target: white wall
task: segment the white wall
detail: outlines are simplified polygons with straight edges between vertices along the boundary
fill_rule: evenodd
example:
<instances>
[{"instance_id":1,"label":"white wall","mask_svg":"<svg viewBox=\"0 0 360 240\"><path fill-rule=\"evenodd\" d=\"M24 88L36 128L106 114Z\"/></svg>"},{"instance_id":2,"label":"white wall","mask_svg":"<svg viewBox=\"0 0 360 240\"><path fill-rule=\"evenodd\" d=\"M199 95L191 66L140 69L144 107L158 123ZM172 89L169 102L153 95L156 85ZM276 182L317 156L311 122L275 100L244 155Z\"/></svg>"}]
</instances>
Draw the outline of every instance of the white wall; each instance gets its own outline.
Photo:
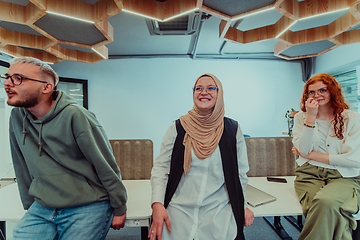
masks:
<instances>
[{"instance_id":1,"label":"white wall","mask_svg":"<svg viewBox=\"0 0 360 240\"><path fill-rule=\"evenodd\" d=\"M315 63L314 74L325 73L331 74L336 72L343 71L347 70L351 68L354 69L360 65L360 43L356 43L352 44L344 45L328 52L317 57L316 58Z\"/></svg>"},{"instance_id":2,"label":"white wall","mask_svg":"<svg viewBox=\"0 0 360 240\"><path fill-rule=\"evenodd\" d=\"M128 59L126 60L108 60L93 64L87 64L66 61L53 65L59 76L85 79L89 80L89 110L95 113L110 139L119 138L125 139L148 138L154 142L154 158L158 155L162 137L171 123L193 107L192 88L196 78L203 73L212 73L218 77L224 86L225 110L225 115L238 120L244 133L254 136L281 136L283 132L287 131L287 123L284 116L286 111L291 108L299 109L299 105L303 84L300 64L282 61L254 60L244 61L174 59Z\"/></svg>"}]
</instances>

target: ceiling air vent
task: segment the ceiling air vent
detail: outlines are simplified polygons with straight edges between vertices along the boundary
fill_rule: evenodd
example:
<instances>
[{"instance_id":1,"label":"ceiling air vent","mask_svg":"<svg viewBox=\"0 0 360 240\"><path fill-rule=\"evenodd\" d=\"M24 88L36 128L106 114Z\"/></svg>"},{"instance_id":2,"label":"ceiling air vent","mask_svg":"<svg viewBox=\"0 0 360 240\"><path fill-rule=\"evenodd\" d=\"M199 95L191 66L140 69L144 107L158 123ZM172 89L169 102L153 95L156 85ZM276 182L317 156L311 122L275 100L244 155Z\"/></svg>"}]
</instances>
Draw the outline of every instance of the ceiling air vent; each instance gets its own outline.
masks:
<instances>
[{"instance_id":1,"label":"ceiling air vent","mask_svg":"<svg viewBox=\"0 0 360 240\"><path fill-rule=\"evenodd\" d=\"M197 32L199 28L201 17L201 13L199 12L194 12L187 15L178 17L172 20L171 20L164 22L160 22L148 19L145 19L147 25L150 33L150 35L189 35L193 34Z\"/></svg>"}]
</instances>

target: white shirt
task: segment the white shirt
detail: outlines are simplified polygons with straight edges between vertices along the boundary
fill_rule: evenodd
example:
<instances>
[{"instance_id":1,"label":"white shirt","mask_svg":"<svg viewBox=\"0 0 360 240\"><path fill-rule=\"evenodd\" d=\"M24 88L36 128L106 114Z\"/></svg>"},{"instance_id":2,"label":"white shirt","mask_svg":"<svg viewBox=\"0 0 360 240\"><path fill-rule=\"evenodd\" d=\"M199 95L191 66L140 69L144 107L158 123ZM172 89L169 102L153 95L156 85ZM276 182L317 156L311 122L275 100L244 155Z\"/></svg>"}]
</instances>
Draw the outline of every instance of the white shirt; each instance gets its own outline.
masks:
<instances>
[{"instance_id":1,"label":"white shirt","mask_svg":"<svg viewBox=\"0 0 360 240\"><path fill-rule=\"evenodd\" d=\"M185 175L183 174L176 190L167 208L172 230L169 233L164 224L162 238L165 240L193 240L214 239L219 240L224 239L235 239L237 232L236 222L230 205L225 183L220 152L219 147L217 147L213 154L209 157L203 160L198 159L192 150L192 159L190 171ZM170 166L172 150L177 135L175 122L171 124L164 137L161 146L160 154L155 160L151 175L152 193L152 202L159 202L163 204ZM240 180L242 185L244 197L245 197L245 191L248 180L246 173L249 169L245 141L239 125L237 133L237 154ZM246 200L244 200L244 208L246 208Z\"/></svg>"}]
</instances>

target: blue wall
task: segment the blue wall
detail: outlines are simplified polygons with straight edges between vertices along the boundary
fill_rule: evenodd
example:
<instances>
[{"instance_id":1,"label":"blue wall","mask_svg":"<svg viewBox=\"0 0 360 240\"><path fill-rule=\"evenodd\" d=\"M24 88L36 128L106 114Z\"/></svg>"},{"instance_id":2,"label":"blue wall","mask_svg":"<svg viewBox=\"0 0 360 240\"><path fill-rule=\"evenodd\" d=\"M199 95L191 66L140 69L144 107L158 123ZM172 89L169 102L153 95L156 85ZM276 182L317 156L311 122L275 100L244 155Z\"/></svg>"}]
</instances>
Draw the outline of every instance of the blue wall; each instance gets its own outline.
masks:
<instances>
[{"instance_id":1,"label":"blue wall","mask_svg":"<svg viewBox=\"0 0 360 240\"><path fill-rule=\"evenodd\" d=\"M283 132L287 131L287 123L284 116L286 111L291 108L299 109L299 103L303 86L301 68L300 64L286 61L252 60L243 61L215 60L169 59L128 59L126 60L108 60L93 64L88 64L65 61L54 65L54 69L58 72L59 76L87 79L89 80L89 109L96 114L100 122L104 127L110 139L119 138L123 139L150 138L154 143L154 158L158 155L162 137L171 123L192 108L192 87L197 77L204 73L213 73L222 81L224 89L225 107L225 115L238 120L244 133L254 136L281 136Z\"/></svg>"}]
</instances>

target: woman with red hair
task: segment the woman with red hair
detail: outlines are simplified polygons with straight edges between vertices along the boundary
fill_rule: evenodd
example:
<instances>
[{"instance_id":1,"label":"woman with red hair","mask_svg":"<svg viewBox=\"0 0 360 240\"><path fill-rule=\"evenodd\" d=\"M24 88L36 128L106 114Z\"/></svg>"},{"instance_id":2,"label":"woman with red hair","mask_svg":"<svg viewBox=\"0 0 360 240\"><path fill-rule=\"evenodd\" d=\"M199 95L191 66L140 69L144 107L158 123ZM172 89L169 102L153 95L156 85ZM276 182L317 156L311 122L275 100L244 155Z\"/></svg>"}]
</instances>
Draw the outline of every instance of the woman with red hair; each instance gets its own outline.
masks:
<instances>
[{"instance_id":1,"label":"woman with red hair","mask_svg":"<svg viewBox=\"0 0 360 240\"><path fill-rule=\"evenodd\" d=\"M306 219L305 224L298 239L352 239L349 228L356 229L356 222L352 215L358 212L360 201L360 179L359 175L360 167L360 114L349 109L349 105L345 102L340 86L334 78L327 74L319 74L314 76L305 83L302 99L300 105L302 112L296 114L293 132L293 152L300 156L297 162L298 166L295 171L296 179L294 185Z\"/></svg>"}]
</instances>

